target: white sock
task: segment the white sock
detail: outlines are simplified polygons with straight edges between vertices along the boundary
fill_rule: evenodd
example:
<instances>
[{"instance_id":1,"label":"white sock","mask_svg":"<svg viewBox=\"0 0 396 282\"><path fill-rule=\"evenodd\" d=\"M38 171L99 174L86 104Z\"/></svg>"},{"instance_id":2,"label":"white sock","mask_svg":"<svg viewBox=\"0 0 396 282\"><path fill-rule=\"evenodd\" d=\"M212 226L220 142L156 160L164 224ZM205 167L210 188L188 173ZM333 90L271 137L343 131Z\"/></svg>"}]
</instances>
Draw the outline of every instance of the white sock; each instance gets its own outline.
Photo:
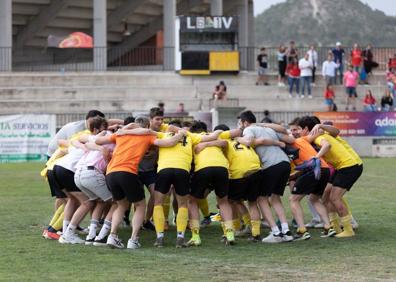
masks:
<instances>
[{"instance_id":1,"label":"white sock","mask_svg":"<svg viewBox=\"0 0 396 282\"><path fill-rule=\"evenodd\" d=\"M184 238L184 232L178 232L177 234L177 238Z\"/></svg>"},{"instance_id":2,"label":"white sock","mask_svg":"<svg viewBox=\"0 0 396 282\"><path fill-rule=\"evenodd\" d=\"M273 235L279 235L280 233L280 231L277 225L276 225L272 227L271 228Z\"/></svg>"},{"instance_id":3,"label":"white sock","mask_svg":"<svg viewBox=\"0 0 396 282\"><path fill-rule=\"evenodd\" d=\"M321 222L321 220L320 216L317 212L315 208L312 204L311 201L308 200L307 203L308 201L308 206L312 215L312 220L319 222Z\"/></svg>"},{"instance_id":4,"label":"white sock","mask_svg":"<svg viewBox=\"0 0 396 282\"><path fill-rule=\"evenodd\" d=\"M103 225L99 233L98 238L101 239L105 238L109 233L111 229L111 222L106 220L105 220Z\"/></svg>"},{"instance_id":5,"label":"white sock","mask_svg":"<svg viewBox=\"0 0 396 282\"><path fill-rule=\"evenodd\" d=\"M65 220L63 220L63 222L62 233L65 234L67 229L70 222L71 221Z\"/></svg>"},{"instance_id":6,"label":"white sock","mask_svg":"<svg viewBox=\"0 0 396 282\"><path fill-rule=\"evenodd\" d=\"M290 232L289 227L287 222L283 222L285 223L281 223L282 231L283 234L287 233L289 230Z\"/></svg>"},{"instance_id":7,"label":"white sock","mask_svg":"<svg viewBox=\"0 0 396 282\"><path fill-rule=\"evenodd\" d=\"M89 233L87 237L90 239L95 238L96 234L97 224L98 226L98 221L96 220L91 220L91 222L89 228Z\"/></svg>"},{"instance_id":8,"label":"white sock","mask_svg":"<svg viewBox=\"0 0 396 282\"><path fill-rule=\"evenodd\" d=\"M76 225L70 224L69 224L66 231L65 236L71 236L75 233L76 227Z\"/></svg>"},{"instance_id":9,"label":"white sock","mask_svg":"<svg viewBox=\"0 0 396 282\"><path fill-rule=\"evenodd\" d=\"M164 237L164 233L163 232L159 232L158 234L157 232L157 238L163 238Z\"/></svg>"}]
</instances>

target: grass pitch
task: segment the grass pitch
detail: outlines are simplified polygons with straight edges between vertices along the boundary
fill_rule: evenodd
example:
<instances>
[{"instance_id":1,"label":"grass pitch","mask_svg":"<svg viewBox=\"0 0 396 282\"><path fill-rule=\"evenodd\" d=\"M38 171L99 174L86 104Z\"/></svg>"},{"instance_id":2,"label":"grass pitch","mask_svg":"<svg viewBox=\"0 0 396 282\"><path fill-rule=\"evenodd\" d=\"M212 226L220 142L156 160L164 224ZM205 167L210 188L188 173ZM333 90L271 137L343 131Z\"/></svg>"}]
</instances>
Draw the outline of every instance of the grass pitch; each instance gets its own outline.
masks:
<instances>
[{"instance_id":1,"label":"grass pitch","mask_svg":"<svg viewBox=\"0 0 396 282\"><path fill-rule=\"evenodd\" d=\"M237 245L228 248L219 242L221 233L220 226L216 223L201 231L203 245L197 248L179 249L174 248L175 236L174 226L166 235L166 247L158 250L152 246L155 236L154 232L145 231L141 233L142 248L134 251L118 250L88 246L67 246L41 238L42 229L49 221L53 211L53 201L50 197L47 185L39 175L42 164L0 164L0 280L38 280L127 281L144 280L148 281L167 280L203 281L207 280L224 281L271 280L276 281L301 280L353 281L396 280L396 240L395 211L396 213L395 159L365 159L365 170L362 177L347 196L352 207L353 213L360 225L357 236L351 239L319 238L319 231L311 231L312 239L307 241L269 245L249 243L245 238L237 240ZM125 243L131 231L124 229L121 233L121 237ZM211 211L216 210L211 197Z\"/></svg>"}]
</instances>

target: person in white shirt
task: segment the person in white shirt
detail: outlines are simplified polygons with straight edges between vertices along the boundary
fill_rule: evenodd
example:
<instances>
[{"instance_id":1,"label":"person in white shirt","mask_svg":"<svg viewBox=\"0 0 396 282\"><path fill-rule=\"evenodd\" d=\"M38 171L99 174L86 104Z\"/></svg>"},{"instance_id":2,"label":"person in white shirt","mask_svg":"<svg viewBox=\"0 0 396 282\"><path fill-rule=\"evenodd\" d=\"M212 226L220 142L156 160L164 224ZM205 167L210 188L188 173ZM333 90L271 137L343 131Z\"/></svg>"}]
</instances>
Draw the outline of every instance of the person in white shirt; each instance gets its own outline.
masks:
<instances>
[{"instance_id":1,"label":"person in white shirt","mask_svg":"<svg viewBox=\"0 0 396 282\"><path fill-rule=\"evenodd\" d=\"M326 84L329 85L334 85L335 83L335 77L336 71L339 66L339 64L334 62L332 53L329 53L327 59L328 60L324 62L322 66L322 74L326 81Z\"/></svg>"},{"instance_id":2,"label":"person in white shirt","mask_svg":"<svg viewBox=\"0 0 396 282\"><path fill-rule=\"evenodd\" d=\"M301 98L304 98L305 91L305 87L307 87L308 94L309 98L312 98L311 91L311 86L312 70L313 66L308 53L306 53L304 57L305 58L300 59L299 62L299 67L301 71L300 77L301 85Z\"/></svg>"},{"instance_id":3,"label":"person in white shirt","mask_svg":"<svg viewBox=\"0 0 396 282\"><path fill-rule=\"evenodd\" d=\"M312 68L312 84L315 84L315 75L318 63L318 54L316 50L315 51L315 46L316 45L312 44L307 52L309 56L309 60L311 63L313 67Z\"/></svg>"}]
</instances>

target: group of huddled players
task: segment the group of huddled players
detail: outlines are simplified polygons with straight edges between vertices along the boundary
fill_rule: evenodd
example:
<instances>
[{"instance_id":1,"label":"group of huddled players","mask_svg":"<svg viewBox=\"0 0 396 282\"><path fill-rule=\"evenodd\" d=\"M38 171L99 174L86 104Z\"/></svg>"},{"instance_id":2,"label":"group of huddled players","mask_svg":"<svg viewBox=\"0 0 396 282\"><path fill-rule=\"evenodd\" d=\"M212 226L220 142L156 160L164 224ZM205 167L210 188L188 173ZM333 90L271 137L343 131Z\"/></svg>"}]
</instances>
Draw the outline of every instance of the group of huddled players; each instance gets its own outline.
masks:
<instances>
[{"instance_id":1,"label":"group of huddled players","mask_svg":"<svg viewBox=\"0 0 396 282\"><path fill-rule=\"evenodd\" d=\"M364 171L362 161L350 145L339 136L339 130L331 125L322 123L316 116L304 116L291 121L288 130L278 124L256 123L256 116L250 111L242 112L238 118L238 128L232 129L225 125L218 125L209 134L206 124L200 121L181 124L177 119L167 124L163 123L164 113L158 108L152 108L147 117L128 118L124 121L113 119L106 120L101 112L95 110L88 113L86 120L67 124L58 133L50 144L48 154L50 158L41 174L48 179L52 194L56 198L54 216L42 235L46 238L56 240L64 244L108 245L115 248L124 248L124 244L117 234L120 226L128 217L128 212L132 209L132 233L127 245L128 250L140 248L139 233L142 228L155 230L157 235L154 246L163 248L165 232L168 228L168 218L171 194L174 199L173 205L177 232L176 247L201 246L200 227L211 222L207 198L211 190L215 193L223 230L222 240L227 245L234 245L236 236L246 235L251 242L276 243L311 239L305 223L301 201L307 195L310 208L320 219L323 230L321 237L345 238L355 236L352 224L353 220L348 204L343 197ZM285 213L282 198L287 184L290 188L289 204L293 215L296 230L292 234ZM91 218L85 241L77 235L78 226L89 213ZM271 231L262 237L261 231L263 219ZM146 204L144 186L149 190L150 198ZM185 239L185 232L188 227L192 234L189 240ZM200 209L205 219L200 223ZM272 209L278 220L273 217Z\"/></svg>"}]
</instances>

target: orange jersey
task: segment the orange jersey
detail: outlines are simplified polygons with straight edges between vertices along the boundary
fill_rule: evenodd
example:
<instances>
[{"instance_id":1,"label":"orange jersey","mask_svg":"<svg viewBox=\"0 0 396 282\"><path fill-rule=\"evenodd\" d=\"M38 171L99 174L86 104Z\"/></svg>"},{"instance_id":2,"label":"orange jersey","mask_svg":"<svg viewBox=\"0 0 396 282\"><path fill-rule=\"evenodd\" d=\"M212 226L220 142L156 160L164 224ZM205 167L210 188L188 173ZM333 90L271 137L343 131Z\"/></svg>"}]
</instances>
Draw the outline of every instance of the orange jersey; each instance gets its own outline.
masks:
<instances>
[{"instance_id":1,"label":"orange jersey","mask_svg":"<svg viewBox=\"0 0 396 282\"><path fill-rule=\"evenodd\" d=\"M151 135L137 136L130 135L120 136L114 134L110 137L112 142L116 144L111 160L108 165L106 174L113 172L120 171L129 172L134 174L138 174L138 166L142 158L148 149L153 144L156 137Z\"/></svg>"},{"instance_id":2,"label":"orange jersey","mask_svg":"<svg viewBox=\"0 0 396 282\"><path fill-rule=\"evenodd\" d=\"M299 149L299 158L293 161L297 166L301 164L305 161L309 160L314 157L316 156L317 152L307 140L306 138L302 137L296 139L294 143L292 145L293 147ZM321 158L321 167L323 168L327 168L329 167L325 160Z\"/></svg>"}]
</instances>

